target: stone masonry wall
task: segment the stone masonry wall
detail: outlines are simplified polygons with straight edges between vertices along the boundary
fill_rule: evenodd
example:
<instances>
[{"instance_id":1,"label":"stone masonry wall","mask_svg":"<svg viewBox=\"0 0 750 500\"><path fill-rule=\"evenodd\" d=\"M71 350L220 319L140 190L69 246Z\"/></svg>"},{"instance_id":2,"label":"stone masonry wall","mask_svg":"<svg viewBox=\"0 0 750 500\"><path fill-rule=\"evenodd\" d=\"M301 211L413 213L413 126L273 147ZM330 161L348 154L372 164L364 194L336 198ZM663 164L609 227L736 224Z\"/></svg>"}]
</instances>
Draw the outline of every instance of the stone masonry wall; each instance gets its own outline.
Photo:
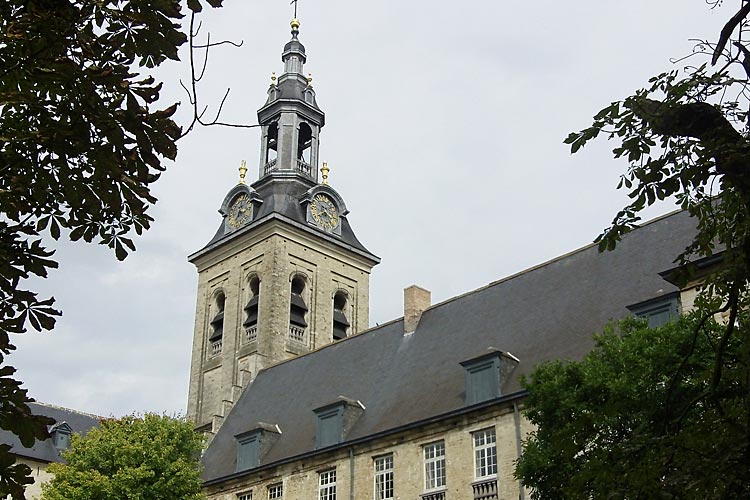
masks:
<instances>
[{"instance_id":1,"label":"stone masonry wall","mask_svg":"<svg viewBox=\"0 0 750 500\"><path fill-rule=\"evenodd\" d=\"M198 425L221 421L244 388L261 369L328 344L333 341L333 296L340 291L348 297L345 313L350 324L348 335L367 329L369 325L369 275L372 265L357 255L281 223L272 223L255 232L232 240L196 261L199 273L188 407L188 417ZM291 282L296 275L305 279L305 289L302 295L308 308L304 342L290 340L289 321ZM243 326L246 315L244 309L250 298L249 282L252 277L260 278L260 292L256 338L250 342ZM211 332L210 322L216 314L215 298L220 292L225 295L224 326L221 354L212 355L208 338Z\"/></svg>"},{"instance_id":2,"label":"stone masonry wall","mask_svg":"<svg viewBox=\"0 0 750 500\"><path fill-rule=\"evenodd\" d=\"M441 422L357 445L347 448L295 461L270 469L249 474L241 478L205 488L209 500L237 500L239 494L251 492L254 500L267 499L269 486L281 484L284 490L283 499L288 500L313 500L318 498L319 473L336 468L337 499L369 500L374 498L374 459L389 454L393 455L394 473L394 499L415 500L425 493L423 446L438 441L443 441L445 445L446 471L445 498L453 500L470 500L474 499L472 486L475 482L473 432L494 428L496 433L498 499L519 500L519 484L513 477L514 463L518 456L516 420L512 407L499 407L495 406L473 415L448 418ZM521 417L520 430L523 439L531 429L530 424ZM524 489L524 498L529 498L529 492Z\"/></svg>"}]
</instances>

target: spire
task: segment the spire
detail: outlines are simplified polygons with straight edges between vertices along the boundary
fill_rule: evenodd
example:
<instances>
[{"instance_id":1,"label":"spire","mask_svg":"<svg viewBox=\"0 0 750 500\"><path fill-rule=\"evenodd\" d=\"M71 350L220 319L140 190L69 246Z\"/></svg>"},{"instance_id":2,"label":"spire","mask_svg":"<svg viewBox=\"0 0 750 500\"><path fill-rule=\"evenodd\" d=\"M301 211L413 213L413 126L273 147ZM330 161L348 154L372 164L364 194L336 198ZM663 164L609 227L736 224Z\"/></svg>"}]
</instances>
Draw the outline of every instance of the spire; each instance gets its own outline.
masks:
<instances>
[{"instance_id":1,"label":"spire","mask_svg":"<svg viewBox=\"0 0 750 500\"><path fill-rule=\"evenodd\" d=\"M285 46L282 55L282 60L284 63L284 70L285 74L303 74L303 66L306 61L305 47L298 39L300 23L296 18L290 22L292 38Z\"/></svg>"},{"instance_id":2,"label":"spire","mask_svg":"<svg viewBox=\"0 0 750 500\"><path fill-rule=\"evenodd\" d=\"M304 76L304 65L306 61L305 47L299 40L300 23L295 17L290 23L292 39L285 44L281 58L284 65L283 73L277 79L272 76L265 105L258 110L258 119L262 129L261 155L259 169L259 180L268 177L299 178L307 182L318 183L318 163L319 133L325 122L325 115L316 102L316 95L312 85L312 76Z\"/></svg>"}]
</instances>

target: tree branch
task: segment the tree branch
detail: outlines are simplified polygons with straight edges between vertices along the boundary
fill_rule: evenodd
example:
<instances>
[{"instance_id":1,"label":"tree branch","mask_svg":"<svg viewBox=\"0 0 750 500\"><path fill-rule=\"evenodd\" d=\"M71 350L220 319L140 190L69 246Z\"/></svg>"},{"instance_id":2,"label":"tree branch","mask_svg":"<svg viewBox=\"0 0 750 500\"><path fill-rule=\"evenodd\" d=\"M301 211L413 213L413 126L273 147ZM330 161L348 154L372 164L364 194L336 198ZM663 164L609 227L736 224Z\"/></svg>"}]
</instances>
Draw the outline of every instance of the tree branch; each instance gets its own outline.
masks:
<instances>
[{"instance_id":1,"label":"tree branch","mask_svg":"<svg viewBox=\"0 0 750 500\"><path fill-rule=\"evenodd\" d=\"M714 50L711 64L714 65L720 56L724 48L729 40L732 33L743 19L750 13L750 2L743 5L740 9L724 26L720 34L719 40Z\"/></svg>"},{"instance_id":2,"label":"tree branch","mask_svg":"<svg viewBox=\"0 0 750 500\"><path fill-rule=\"evenodd\" d=\"M744 136L737 131L718 108L706 102L693 102L684 104L663 102L646 98L636 99L633 110L635 114L646 122L656 134L672 137L690 137L700 140L702 145L714 159L717 172L725 176L726 180L745 195L750 197L750 145Z\"/></svg>"}]
</instances>

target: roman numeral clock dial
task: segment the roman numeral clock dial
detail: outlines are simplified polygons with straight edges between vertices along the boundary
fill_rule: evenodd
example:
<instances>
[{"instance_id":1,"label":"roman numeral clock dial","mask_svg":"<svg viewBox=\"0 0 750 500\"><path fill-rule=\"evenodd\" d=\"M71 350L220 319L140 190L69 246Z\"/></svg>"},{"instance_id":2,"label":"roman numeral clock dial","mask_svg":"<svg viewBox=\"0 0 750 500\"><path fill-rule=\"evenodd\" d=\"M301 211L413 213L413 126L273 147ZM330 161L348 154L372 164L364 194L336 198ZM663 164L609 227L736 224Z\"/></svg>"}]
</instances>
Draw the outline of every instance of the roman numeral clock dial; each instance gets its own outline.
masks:
<instances>
[{"instance_id":1,"label":"roman numeral clock dial","mask_svg":"<svg viewBox=\"0 0 750 500\"><path fill-rule=\"evenodd\" d=\"M228 223L231 228L236 229L240 227L250 219L252 214L252 206L250 198L247 194L242 194L235 199L230 207L228 217Z\"/></svg>"},{"instance_id":2,"label":"roman numeral clock dial","mask_svg":"<svg viewBox=\"0 0 750 500\"><path fill-rule=\"evenodd\" d=\"M339 224L339 218L338 211L334 203L325 194L316 194L312 201L310 209L313 220L318 226L327 231L333 230Z\"/></svg>"}]
</instances>

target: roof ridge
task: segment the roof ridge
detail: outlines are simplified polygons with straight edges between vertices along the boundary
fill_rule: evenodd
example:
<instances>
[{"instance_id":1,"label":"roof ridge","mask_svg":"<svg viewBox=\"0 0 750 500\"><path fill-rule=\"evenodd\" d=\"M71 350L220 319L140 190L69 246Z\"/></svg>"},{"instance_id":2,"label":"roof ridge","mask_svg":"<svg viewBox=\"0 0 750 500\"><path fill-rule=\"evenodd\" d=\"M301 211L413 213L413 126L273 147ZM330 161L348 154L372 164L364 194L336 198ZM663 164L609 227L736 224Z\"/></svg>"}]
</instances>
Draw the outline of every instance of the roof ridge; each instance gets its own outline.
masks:
<instances>
[{"instance_id":1,"label":"roof ridge","mask_svg":"<svg viewBox=\"0 0 750 500\"><path fill-rule=\"evenodd\" d=\"M29 403L54 409L66 411L72 413L97 419L102 419L106 417L86 412L48 403L37 401L33 401Z\"/></svg>"},{"instance_id":2,"label":"roof ridge","mask_svg":"<svg viewBox=\"0 0 750 500\"><path fill-rule=\"evenodd\" d=\"M527 268L489 283L483 286L449 298L437 303L431 305L423 311L425 312L434 308L482 291L489 288L511 280L562 260L598 245L595 241L588 244ZM649 220L638 226L624 235L625 236L634 231L655 223L684 211L683 209L677 209Z\"/></svg>"}]
</instances>

